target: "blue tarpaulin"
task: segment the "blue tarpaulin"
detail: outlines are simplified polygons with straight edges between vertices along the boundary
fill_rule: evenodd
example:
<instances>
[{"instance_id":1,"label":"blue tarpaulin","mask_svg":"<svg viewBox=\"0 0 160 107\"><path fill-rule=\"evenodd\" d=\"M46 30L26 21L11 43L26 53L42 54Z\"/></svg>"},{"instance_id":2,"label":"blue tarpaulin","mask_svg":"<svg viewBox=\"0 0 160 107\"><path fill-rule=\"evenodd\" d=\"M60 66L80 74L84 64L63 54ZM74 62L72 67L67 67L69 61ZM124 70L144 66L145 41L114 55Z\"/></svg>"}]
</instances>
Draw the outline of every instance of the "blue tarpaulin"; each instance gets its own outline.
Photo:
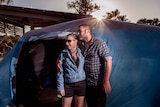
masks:
<instances>
[{"instance_id":1,"label":"blue tarpaulin","mask_svg":"<svg viewBox=\"0 0 160 107\"><path fill-rule=\"evenodd\" d=\"M18 55L22 48L16 48L21 46L22 40L28 42L40 40L61 39L66 35L66 32L78 32L78 25L85 23L89 24L92 28L93 34L96 38L99 38L105 40L107 44L111 51L111 54L113 58L113 64L111 76L111 80L112 92L107 95L107 99L106 106L109 107L160 107L160 66L159 68L160 62L160 44L159 46L160 40L160 27L136 24L124 22L120 22L108 20L98 21L93 18L83 18L85 19L80 19L46 27L42 29L36 30L31 31L23 35L23 37L18 42L14 49L19 49L17 50L12 50L0 64L0 107L4 107L12 101L12 95L11 78L13 73L11 69L11 64L13 57L18 59Z\"/></svg>"}]
</instances>

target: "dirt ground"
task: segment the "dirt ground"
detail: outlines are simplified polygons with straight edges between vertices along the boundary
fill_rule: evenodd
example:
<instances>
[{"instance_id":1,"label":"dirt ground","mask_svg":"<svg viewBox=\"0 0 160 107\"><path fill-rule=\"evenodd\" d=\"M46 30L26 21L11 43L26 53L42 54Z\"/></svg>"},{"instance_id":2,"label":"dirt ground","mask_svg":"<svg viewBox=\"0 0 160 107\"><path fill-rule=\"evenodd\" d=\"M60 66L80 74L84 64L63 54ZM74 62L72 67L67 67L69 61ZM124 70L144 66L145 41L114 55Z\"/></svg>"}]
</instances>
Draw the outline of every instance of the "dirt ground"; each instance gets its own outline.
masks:
<instances>
[{"instance_id":1,"label":"dirt ground","mask_svg":"<svg viewBox=\"0 0 160 107\"><path fill-rule=\"evenodd\" d=\"M56 89L50 88L43 88L43 89L36 93L36 96L32 96L35 98L26 99L26 101L22 102L20 102L16 105L18 106L5 106L8 107L61 107L61 103L62 103L61 99L58 99L56 95L57 95Z\"/></svg>"}]
</instances>

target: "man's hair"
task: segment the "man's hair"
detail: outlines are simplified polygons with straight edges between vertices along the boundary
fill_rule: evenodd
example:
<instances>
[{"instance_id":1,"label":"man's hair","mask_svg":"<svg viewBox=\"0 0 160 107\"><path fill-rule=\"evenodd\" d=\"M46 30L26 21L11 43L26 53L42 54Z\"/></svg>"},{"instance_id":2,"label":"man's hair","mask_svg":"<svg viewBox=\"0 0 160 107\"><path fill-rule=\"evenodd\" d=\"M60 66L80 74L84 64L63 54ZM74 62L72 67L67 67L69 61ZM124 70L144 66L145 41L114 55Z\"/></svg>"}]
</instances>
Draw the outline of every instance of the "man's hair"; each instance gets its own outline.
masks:
<instances>
[{"instance_id":1,"label":"man's hair","mask_svg":"<svg viewBox=\"0 0 160 107\"><path fill-rule=\"evenodd\" d=\"M88 30L90 30L90 33L92 31L90 26L87 24L82 24L78 26L81 27L81 26Z\"/></svg>"}]
</instances>

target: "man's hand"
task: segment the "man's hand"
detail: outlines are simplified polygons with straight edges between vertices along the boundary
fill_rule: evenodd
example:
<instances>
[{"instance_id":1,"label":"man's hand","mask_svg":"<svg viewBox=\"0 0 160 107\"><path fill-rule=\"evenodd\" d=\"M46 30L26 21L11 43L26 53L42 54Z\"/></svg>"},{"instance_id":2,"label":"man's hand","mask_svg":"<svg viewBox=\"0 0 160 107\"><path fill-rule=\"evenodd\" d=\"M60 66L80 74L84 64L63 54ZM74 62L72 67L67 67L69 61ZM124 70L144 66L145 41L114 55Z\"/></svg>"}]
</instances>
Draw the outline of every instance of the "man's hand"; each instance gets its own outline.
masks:
<instances>
[{"instance_id":1,"label":"man's hand","mask_svg":"<svg viewBox=\"0 0 160 107\"><path fill-rule=\"evenodd\" d=\"M111 91L110 81L104 81L104 82L103 86L106 94L109 94Z\"/></svg>"},{"instance_id":2,"label":"man's hand","mask_svg":"<svg viewBox=\"0 0 160 107\"><path fill-rule=\"evenodd\" d=\"M57 66L57 71L62 72L63 71L60 65L63 63L59 60L58 59L56 64Z\"/></svg>"}]
</instances>

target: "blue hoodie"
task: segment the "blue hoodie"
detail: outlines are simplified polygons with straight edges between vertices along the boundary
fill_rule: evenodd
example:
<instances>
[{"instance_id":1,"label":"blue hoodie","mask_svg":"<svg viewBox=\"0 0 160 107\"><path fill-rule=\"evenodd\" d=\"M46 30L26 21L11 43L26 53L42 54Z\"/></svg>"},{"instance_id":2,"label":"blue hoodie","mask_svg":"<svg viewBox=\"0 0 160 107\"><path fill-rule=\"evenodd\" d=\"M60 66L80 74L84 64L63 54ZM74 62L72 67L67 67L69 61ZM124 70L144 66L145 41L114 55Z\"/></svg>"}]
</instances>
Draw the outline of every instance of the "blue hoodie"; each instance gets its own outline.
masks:
<instances>
[{"instance_id":1,"label":"blue hoodie","mask_svg":"<svg viewBox=\"0 0 160 107\"><path fill-rule=\"evenodd\" d=\"M85 80L86 77L84 69L84 58L82 54L81 55L81 51L78 47L77 50L78 50L77 52L77 56L79 60L78 68L77 66L73 59L72 58L67 48L63 50L60 54L58 58L58 60L60 60L62 62L61 67L63 71L62 72L58 71L57 74L57 88L60 92L60 90L64 90L64 83L72 83L80 81Z\"/></svg>"}]
</instances>

